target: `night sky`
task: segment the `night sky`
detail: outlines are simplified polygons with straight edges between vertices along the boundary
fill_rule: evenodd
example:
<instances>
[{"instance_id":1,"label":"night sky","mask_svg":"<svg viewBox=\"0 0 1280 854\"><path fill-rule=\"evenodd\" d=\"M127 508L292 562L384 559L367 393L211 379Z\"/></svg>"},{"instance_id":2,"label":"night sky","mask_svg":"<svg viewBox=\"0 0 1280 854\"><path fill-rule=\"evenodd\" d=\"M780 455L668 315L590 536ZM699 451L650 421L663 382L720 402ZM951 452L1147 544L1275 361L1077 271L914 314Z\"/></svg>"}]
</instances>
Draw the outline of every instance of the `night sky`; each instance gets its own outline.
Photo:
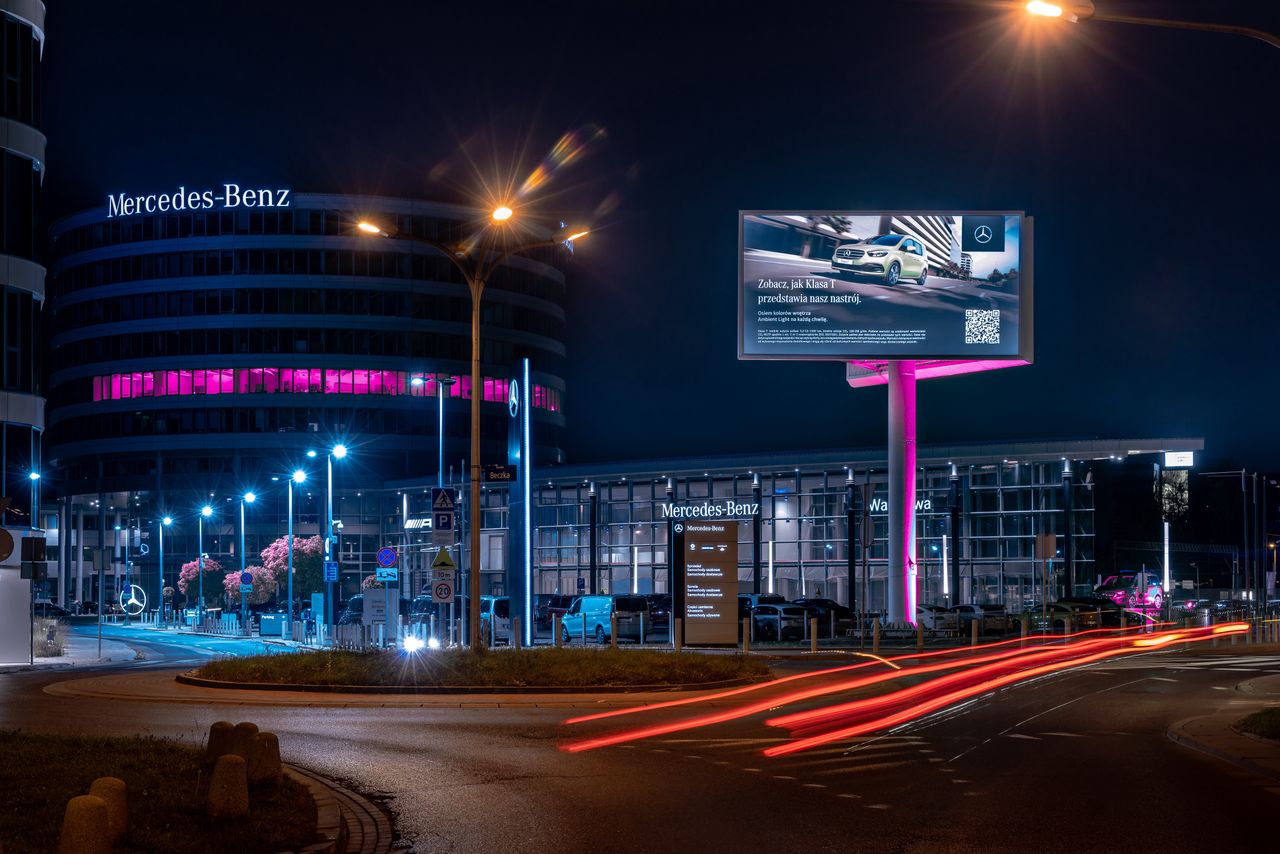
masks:
<instances>
[{"instance_id":1,"label":"night sky","mask_svg":"<svg viewBox=\"0 0 1280 854\"><path fill-rule=\"evenodd\" d=\"M48 0L45 94L47 198L53 217L102 203L107 192L156 192L228 180L244 185L456 199L485 181L522 180L564 132L605 129L580 160L556 172L536 207L544 214L590 218L596 228L570 266L567 454L571 461L871 445L885 441L885 390L849 390L840 362L739 362L736 357L737 210L742 209L1024 210L1036 217L1036 362L1032 367L926 382L919 389L922 443L1079 437L1204 436L1208 458L1253 467L1280 469L1280 392L1272 368L1280 284L1277 213L1280 50L1240 37L1099 23L1072 25L1004 13L983 2L707 3L485 3L139 0L121 4ZM1097 1L1113 11L1238 23L1280 32L1280 5L1268 2Z\"/></svg>"}]
</instances>

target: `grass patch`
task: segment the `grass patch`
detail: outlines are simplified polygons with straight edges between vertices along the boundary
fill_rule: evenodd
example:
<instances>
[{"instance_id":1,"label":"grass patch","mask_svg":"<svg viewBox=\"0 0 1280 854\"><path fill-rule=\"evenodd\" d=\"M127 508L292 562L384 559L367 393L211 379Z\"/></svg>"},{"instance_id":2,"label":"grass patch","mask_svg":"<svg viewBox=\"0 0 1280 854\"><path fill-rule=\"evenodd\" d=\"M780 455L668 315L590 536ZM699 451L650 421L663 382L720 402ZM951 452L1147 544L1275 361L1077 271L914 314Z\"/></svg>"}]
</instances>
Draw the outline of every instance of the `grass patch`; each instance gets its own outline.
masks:
<instances>
[{"instance_id":1,"label":"grass patch","mask_svg":"<svg viewBox=\"0 0 1280 854\"><path fill-rule=\"evenodd\" d=\"M1242 720L1238 726L1240 730L1266 738L1280 740L1280 707L1269 707L1254 713Z\"/></svg>"},{"instance_id":2,"label":"grass patch","mask_svg":"<svg viewBox=\"0 0 1280 854\"><path fill-rule=\"evenodd\" d=\"M210 661L196 672L201 677L222 681L320 685L409 686L569 687L670 686L745 678L763 680L770 676L766 665L758 659L735 655L679 654L649 650L547 648L477 652L455 649L407 655L396 651L326 651L231 658Z\"/></svg>"},{"instance_id":3,"label":"grass patch","mask_svg":"<svg viewBox=\"0 0 1280 854\"><path fill-rule=\"evenodd\" d=\"M253 791L249 819L215 819L205 816L202 808L209 772L201 773L200 750L166 739L48 735L0 729L0 842L7 854L54 852L67 803L74 796L86 794L94 778L116 776L127 783L129 832L116 852L146 852L150 854L221 854L262 854L291 850L314 841L316 811L307 789L286 779L283 786L269 797Z\"/></svg>"}]
</instances>

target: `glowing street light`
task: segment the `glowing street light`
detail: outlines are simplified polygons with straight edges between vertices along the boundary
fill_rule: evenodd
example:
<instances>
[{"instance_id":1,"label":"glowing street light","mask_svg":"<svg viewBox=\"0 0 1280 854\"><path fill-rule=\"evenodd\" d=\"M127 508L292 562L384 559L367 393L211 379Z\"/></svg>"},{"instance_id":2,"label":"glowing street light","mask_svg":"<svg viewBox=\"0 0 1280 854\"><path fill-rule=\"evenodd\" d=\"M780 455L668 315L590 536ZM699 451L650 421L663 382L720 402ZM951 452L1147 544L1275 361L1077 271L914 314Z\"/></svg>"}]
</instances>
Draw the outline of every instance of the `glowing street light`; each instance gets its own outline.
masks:
<instances>
[{"instance_id":1,"label":"glowing street light","mask_svg":"<svg viewBox=\"0 0 1280 854\"><path fill-rule=\"evenodd\" d=\"M1089 21L1124 23L1179 29L1229 33L1257 39L1280 49L1280 36L1266 31L1250 27L1205 22L1123 15L1098 12L1092 0L1074 0L1070 2L1056 3L1043 0L1031 0L1024 5L1026 12L1034 16L1061 19L1074 23Z\"/></svg>"},{"instance_id":2,"label":"glowing street light","mask_svg":"<svg viewBox=\"0 0 1280 854\"><path fill-rule=\"evenodd\" d=\"M338 444L333 447L332 452L333 458L341 460L347 455L347 447L343 444Z\"/></svg>"},{"instance_id":3,"label":"glowing street light","mask_svg":"<svg viewBox=\"0 0 1280 854\"><path fill-rule=\"evenodd\" d=\"M307 478L306 472L302 470L296 470L292 476L292 481L295 483L300 484L305 482Z\"/></svg>"},{"instance_id":4,"label":"glowing street light","mask_svg":"<svg viewBox=\"0 0 1280 854\"><path fill-rule=\"evenodd\" d=\"M256 493L249 491L244 494L240 503L240 542L241 570L241 581L243 585L243 577L247 570L247 556L245 552L245 504L253 504L256 500ZM248 594L240 592L241 604L241 615L245 636L251 635L248 618Z\"/></svg>"},{"instance_id":5,"label":"glowing street light","mask_svg":"<svg viewBox=\"0 0 1280 854\"><path fill-rule=\"evenodd\" d=\"M199 593L197 611L197 623L202 622L204 609L203 584L204 561L203 540L203 526L204 520L210 518L213 512L212 507L206 504L201 508L198 520L198 585Z\"/></svg>"},{"instance_id":6,"label":"glowing street light","mask_svg":"<svg viewBox=\"0 0 1280 854\"><path fill-rule=\"evenodd\" d=\"M293 577L294 576L293 559L294 540L293 527L293 485L305 483L308 474L302 469L297 469L293 473L288 484L287 531L287 597L288 601L286 627L286 631L291 638L293 634L292 624L294 617Z\"/></svg>"},{"instance_id":7,"label":"glowing street light","mask_svg":"<svg viewBox=\"0 0 1280 854\"><path fill-rule=\"evenodd\" d=\"M158 551L157 606L157 625L161 624L164 613L164 529L173 524L173 517L166 515L161 519L161 523L158 527Z\"/></svg>"},{"instance_id":8,"label":"glowing street light","mask_svg":"<svg viewBox=\"0 0 1280 854\"><path fill-rule=\"evenodd\" d=\"M548 237L527 242L513 242L507 229L484 229L457 242L445 242L402 234L393 235L372 222L363 222L356 227L361 233L382 236L429 246L438 251L454 265L467 283L471 299L471 408L469 522L469 548L470 558L467 617L469 644L474 648L480 644L480 496L481 492L480 407L483 387L480 372L481 350L480 330L481 302L489 277L513 256L538 248L566 246L572 241L586 236L590 231L580 226L562 226ZM503 204L491 212L491 221L504 224L513 217L514 211Z\"/></svg>"}]
</instances>

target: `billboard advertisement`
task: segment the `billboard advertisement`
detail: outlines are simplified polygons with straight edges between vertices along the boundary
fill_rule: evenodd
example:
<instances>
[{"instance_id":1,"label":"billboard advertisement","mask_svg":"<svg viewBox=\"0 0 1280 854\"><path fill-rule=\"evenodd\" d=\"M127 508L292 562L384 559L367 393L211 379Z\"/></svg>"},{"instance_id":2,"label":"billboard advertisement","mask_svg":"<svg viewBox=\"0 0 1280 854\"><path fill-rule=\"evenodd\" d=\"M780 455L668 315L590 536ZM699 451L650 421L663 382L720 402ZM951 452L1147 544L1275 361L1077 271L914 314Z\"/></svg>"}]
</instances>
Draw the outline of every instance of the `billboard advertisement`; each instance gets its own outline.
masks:
<instances>
[{"instance_id":1,"label":"billboard advertisement","mask_svg":"<svg viewBox=\"0 0 1280 854\"><path fill-rule=\"evenodd\" d=\"M947 213L743 211L740 217L739 357L745 359L878 360L1014 360L1031 358L1031 219L1018 212Z\"/></svg>"}]
</instances>

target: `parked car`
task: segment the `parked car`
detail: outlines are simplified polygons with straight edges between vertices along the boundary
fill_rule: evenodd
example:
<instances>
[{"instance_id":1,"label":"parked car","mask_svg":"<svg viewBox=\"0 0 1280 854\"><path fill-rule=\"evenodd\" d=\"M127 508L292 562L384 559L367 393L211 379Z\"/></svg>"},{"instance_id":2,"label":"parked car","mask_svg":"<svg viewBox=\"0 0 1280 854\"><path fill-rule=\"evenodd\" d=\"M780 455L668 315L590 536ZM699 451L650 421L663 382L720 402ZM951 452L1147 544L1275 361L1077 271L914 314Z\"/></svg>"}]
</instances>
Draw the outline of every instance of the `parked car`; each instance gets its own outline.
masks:
<instances>
[{"instance_id":1,"label":"parked car","mask_svg":"<svg viewBox=\"0 0 1280 854\"><path fill-rule=\"evenodd\" d=\"M877 235L861 242L839 244L835 250L832 259L832 272L837 275L844 273L878 279L888 286L896 285L901 279L911 279L921 286L926 285L929 273L927 255L923 244L915 238L900 234Z\"/></svg>"},{"instance_id":2,"label":"parked car","mask_svg":"<svg viewBox=\"0 0 1280 854\"><path fill-rule=\"evenodd\" d=\"M646 635L649 629L648 600L642 595L589 595L576 598L562 619L561 626L561 640L568 643L586 636L601 644L609 642L612 623L611 616L616 614L618 638L629 637L643 643L642 624Z\"/></svg>"},{"instance_id":3,"label":"parked car","mask_svg":"<svg viewBox=\"0 0 1280 854\"><path fill-rule=\"evenodd\" d=\"M441 603L435 603L431 595L421 595L413 598L409 605L408 620L411 624L418 624L429 623L433 615L440 621L447 616L447 606Z\"/></svg>"},{"instance_id":4,"label":"parked car","mask_svg":"<svg viewBox=\"0 0 1280 854\"><path fill-rule=\"evenodd\" d=\"M1058 600L1058 604L1066 605L1080 611L1092 611L1098 614L1099 623L1097 627L1106 628L1118 628L1122 625L1135 626L1146 621L1146 615L1140 611L1135 611L1118 604L1108 597L1096 596L1090 597L1082 596L1080 597L1068 597Z\"/></svg>"},{"instance_id":5,"label":"parked car","mask_svg":"<svg viewBox=\"0 0 1280 854\"><path fill-rule=\"evenodd\" d=\"M916 609L916 624L922 626L927 633L938 635L948 635L957 633L959 629L959 622L958 615L940 606L932 605L918 605Z\"/></svg>"},{"instance_id":6,"label":"parked car","mask_svg":"<svg viewBox=\"0 0 1280 854\"><path fill-rule=\"evenodd\" d=\"M1003 607L995 604L959 604L947 610L957 616L957 628L963 635L972 631L970 625L975 621L979 622L979 633L998 632L1007 632L1012 622Z\"/></svg>"},{"instance_id":7,"label":"parked car","mask_svg":"<svg viewBox=\"0 0 1280 854\"><path fill-rule=\"evenodd\" d=\"M800 605L806 610L806 619L817 619L818 637L834 637L848 635L855 631L857 623L856 613L852 610L830 599L805 597L793 600L792 604Z\"/></svg>"},{"instance_id":8,"label":"parked car","mask_svg":"<svg viewBox=\"0 0 1280 854\"><path fill-rule=\"evenodd\" d=\"M562 594L536 594L533 609L535 624L537 628L550 629L553 625L554 617L558 615L562 617L572 603L574 596Z\"/></svg>"},{"instance_id":9,"label":"parked car","mask_svg":"<svg viewBox=\"0 0 1280 854\"><path fill-rule=\"evenodd\" d=\"M1161 578L1157 572L1149 570L1121 571L1110 576L1094 589L1096 594L1109 598L1115 603L1126 607L1158 609L1162 607L1164 602L1164 593Z\"/></svg>"},{"instance_id":10,"label":"parked car","mask_svg":"<svg viewBox=\"0 0 1280 854\"><path fill-rule=\"evenodd\" d=\"M1073 632L1099 628L1101 621L1098 610L1092 603L1087 606L1076 601L1060 600L1049 605L1044 609L1030 612L1030 627L1032 631L1045 632L1064 632L1069 622Z\"/></svg>"},{"instance_id":11,"label":"parked car","mask_svg":"<svg viewBox=\"0 0 1280 854\"><path fill-rule=\"evenodd\" d=\"M649 624L656 630L667 631L670 626L670 620L673 601L671 594L667 593L653 593L647 595L649 614Z\"/></svg>"},{"instance_id":12,"label":"parked car","mask_svg":"<svg viewBox=\"0 0 1280 854\"><path fill-rule=\"evenodd\" d=\"M33 612L36 617L60 619L71 616L70 611L50 601L38 601L33 604Z\"/></svg>"},{"instance_id":13,"label":"parked car","mask_svg":"<svg viewBox=\"0 0 1280 854\"><path fill-rule=\"evenodd\" d=\"M767 603L754 606L750 613L755 638L765 641L776 641L803 638L805 633L806 610L800 605Z\"/></svg>"},{"instance_id":14,"label":"parked car","mask_svg":"<svg viewBox=\"0 0 1280 854\"><path fill-rule=\"evenodd\" d=\"M512 627L510 601L510 597L504 596L486 596L481 596L480 611L480 633L485 643L495 645L500 642L510 643L512 638Z\"/></svg>"}]
</instances>

